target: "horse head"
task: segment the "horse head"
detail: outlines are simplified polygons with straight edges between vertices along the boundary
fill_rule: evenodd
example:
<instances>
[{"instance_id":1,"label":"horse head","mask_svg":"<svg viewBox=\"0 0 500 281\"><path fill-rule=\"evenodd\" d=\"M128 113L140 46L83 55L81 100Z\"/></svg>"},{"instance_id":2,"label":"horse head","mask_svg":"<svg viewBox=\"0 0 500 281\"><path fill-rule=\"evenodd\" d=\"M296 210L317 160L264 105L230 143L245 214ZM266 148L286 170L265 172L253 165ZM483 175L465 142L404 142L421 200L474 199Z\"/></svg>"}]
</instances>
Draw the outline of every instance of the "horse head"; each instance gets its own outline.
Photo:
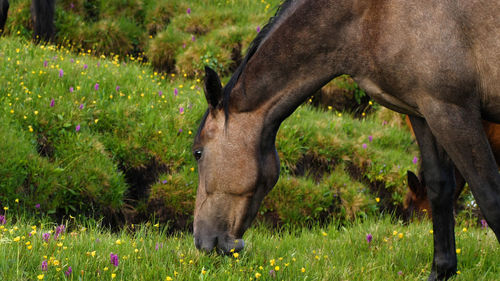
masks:
<instances>
[{"instance_id":1,"label":"horse head","mask_svg":"<svg viewBox=\"0 0 500 281\"><path fill-rule=\"evenodd\" d=\"M242 236L253 220L264 197L276 183L279 173L279 162L274 143L275 137L269 138L263 137L266 131L263 111L259 110L239 112L236 106L225 106L222 87L218 75L212 70L206 67L205 93L208 104L208 108L194 141L193 148L193 154L198 163L199 180L194 215L194 238L196 247L208 252L215 248L224 253L241 250L244 245Z\"/></svg>"},{"instance_id":2,"label":"horse head","mask_svg":"<svg viewBox=\"0 0 500 281\"><path fill-rule=\"evenodd\" d=\"M404 204L404 212L406 217L410 218L414 216L421 216L425 214L431 217L431 212L430 203L427 194L426 187L422 180L417 177L413 172L407 170L407 175L408 185L409 189L405 197Z\"/></svg>"}]
</instances>

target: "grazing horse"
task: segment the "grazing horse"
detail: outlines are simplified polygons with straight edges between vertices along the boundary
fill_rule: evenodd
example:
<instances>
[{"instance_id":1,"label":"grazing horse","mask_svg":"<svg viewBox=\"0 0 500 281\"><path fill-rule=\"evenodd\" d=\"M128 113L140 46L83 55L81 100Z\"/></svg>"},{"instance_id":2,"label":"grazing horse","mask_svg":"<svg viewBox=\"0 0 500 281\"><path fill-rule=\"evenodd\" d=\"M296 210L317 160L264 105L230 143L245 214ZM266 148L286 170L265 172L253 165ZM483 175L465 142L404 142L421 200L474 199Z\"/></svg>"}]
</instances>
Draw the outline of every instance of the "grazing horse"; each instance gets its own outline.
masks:
<instances>
[{"instance_id":1,"label":"grazing horse","mask_svg":"<svg viewBox=\"0 0 500 281\"><path fill-rule=\"evenodd\" d=\"M457 270L453 216L454 170L455 165L469 184L476 200L496 236L500 239L500 176L481 121L500 122L500 21L500 2L495 0L288 0L282 4L277 13L255 38L242 62L223 89L216 72L206 67L205 90L208 107L193 142L193 154L198 162L199 179L194 214L194 241L197 248L208 252L216 248L221 252L240 251L244 246L242 236L253 220L264 197L276 183L279 175L279 161L275 146L276 135L281 123L312 94L333 78L348 73L367 94L381 105L410 116L422 157L422 167L433 214L434 256L429 280L449 279Z\"/></svg>"},{"instance_id":2,"label":"grazing horse","mask_svg":"<svg viewBox=\"0 0 500 281\"><path fill-rule=\"evenodd\" d=\"M36 42L43 41L47 41L51 40L55 33L54 21L55 7L55 0L32 0L31 12L34 25L34 30L33 37ZM9 4L8 0L0 0L0 35L4 29L5 23L7 19Z\"/></svg>"},{"instance_id":3,"label":"grazing horse","mask_svg":"<svg viewBox=\"0 0 500 281\"><path fill-rule=\"evenodd\" d=\"M408 170L407 175L408 185L409 189L404 200L405 215L409 218L415 215L420 216L425 215L432 218L432 212L427 194L427 189L424 183L424 176L421 170L420 173L420 178L412 172ZM500 167L500 125L491 122L483 121L483 126L498 166ZM455 177L456 185L454 193L454 201L455 211L457 201L466 183L464 178L459 171L455 169ZM407 118L407 122L409 123L409 119ZM408 125L411 129L411 124Z\"/></svg>"}]
</instances>

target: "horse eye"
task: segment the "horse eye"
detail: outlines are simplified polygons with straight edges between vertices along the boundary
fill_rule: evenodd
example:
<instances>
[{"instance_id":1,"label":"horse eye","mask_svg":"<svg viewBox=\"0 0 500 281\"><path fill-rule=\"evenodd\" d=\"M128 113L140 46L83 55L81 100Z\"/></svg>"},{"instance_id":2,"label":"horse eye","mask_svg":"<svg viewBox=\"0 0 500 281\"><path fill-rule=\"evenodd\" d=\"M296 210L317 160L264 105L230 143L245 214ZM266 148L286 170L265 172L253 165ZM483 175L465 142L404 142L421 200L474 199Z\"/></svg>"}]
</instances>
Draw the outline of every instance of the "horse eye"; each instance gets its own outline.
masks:
<instances>
[{"instance_id":1,"label":"horse eye","mask_svg":"<svg viewBox=\"0 0 500 281\"><path fill-rule=\"evenodd\" d=\"M198 149L199 150L195 150L193 153L194 157L197 161L202 157L202 150Z\"/></svg>"}]
</instances>

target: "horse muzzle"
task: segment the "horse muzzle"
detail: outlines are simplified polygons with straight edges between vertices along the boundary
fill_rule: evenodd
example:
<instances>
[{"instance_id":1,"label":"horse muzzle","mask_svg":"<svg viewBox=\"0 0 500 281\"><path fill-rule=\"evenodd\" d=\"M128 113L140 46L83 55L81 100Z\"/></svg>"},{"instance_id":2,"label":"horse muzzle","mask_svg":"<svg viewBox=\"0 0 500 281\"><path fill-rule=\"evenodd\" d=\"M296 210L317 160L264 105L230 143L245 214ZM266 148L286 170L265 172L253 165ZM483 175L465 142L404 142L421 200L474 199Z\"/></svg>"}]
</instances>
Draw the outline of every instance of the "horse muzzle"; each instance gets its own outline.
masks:
<instances>
[{"instance_id":1,"label":"horse muzzle","mask_svg":"<svg viewBox=\"0 0 500 281\"><path fill-rule=\"evenodd\" d=\"M200 221L196 224L195 222L194 233L194 241L196 248L205 252L209 253L216 249L219 253L228 254L241 251L244 247L244 240L240 238L235 238L229 235L225 232L214 231L209 227L202 221Z\"/></svg>"},{"instance_id":2,"label":"horse muzzle","mask_svg":"<svg viewBox=\"0 0 500 281\"><path fill-rule=\"evenodd\" d=\"M216 249L220 253L227 255L232 253L241 251L244 247L244 239L236 239L225 236L219 237L221 236L206 237L196 236L195 234L194 241L195 245L197 249L209 253Z\"/></svg>"}]
</instances>

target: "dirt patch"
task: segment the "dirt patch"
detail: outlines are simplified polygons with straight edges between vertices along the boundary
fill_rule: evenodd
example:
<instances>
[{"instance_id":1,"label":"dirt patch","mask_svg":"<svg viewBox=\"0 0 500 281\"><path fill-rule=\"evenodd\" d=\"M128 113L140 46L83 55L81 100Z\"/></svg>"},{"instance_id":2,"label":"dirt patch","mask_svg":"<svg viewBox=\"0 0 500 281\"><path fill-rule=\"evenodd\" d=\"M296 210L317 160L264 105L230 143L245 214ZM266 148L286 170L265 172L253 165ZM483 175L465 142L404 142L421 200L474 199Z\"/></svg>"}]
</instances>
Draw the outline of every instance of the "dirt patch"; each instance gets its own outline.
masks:
<instances>
[{"instance_id":1,"label":"dirt patch","mask_svg":"<svg viewBox=\"0 0 500 281\"><path fill-rule=\"evenodd\" d=\"M170 168L164 163L153 157L146 165L142 166L125 169L121 164L120 168L124 173L126 181L130 187L127 193L126 197L128 200L137 201L145 199L149 196L149 189L152 184L158 180L160 174L169 172Z\"/></svg>"},{"instance_id":2,"label":"dirt patch","mask_svg":"<svg viewBox=\"0 0 500 281\"><path fill-rule=\"evenodd\" d=\"M147 208L147 212L150 216L152 215L162 224L168 224L168 231L175 231L180 230L184 231L186 230L192 232L192 223L193 221L192 214L180 214L173 208L167 205L162 198L153 198L148 201Z\"/></svg>"},{"instance_id":3,"label":"dirt patch","mask_svg":"<svg viewBox=\"0 0 500 281\"><path fill-rule=\"evenodd\" d=\"M325 174L332 172L335 168L337 164L337 161L333 159L328 159L317 155L311 154L303 154L301 158L297 162L291 171L292 175L297 176L308 176L312 177L317 184L323 178Z\"/></svg>"},{"instance_id":4,"label":"dirt patch","mask_svg":"<svg viewBox=\"0 0 500 281\"><path fill-rule=\"evenodd\" d=\"M229 66L228 67L228 72L231 73L235 72L237 68L242 62L243 57L242 56L242 47L241 42L239 42L232 48L231 53L231 62Z\"/></svg>"},{"instance_id":5,"label":"dirt patch","mask_svg":"<svg viewBox=\"0 0 500 281\"><path fill-rule=\"evenodd\" d=\"M55 149L52 144L45 135L38 135L37 142L37 152L40 156L52 159L54 155Z\"/></svg>"},{"instance_id":6,"label":"dirt patch","mask_svg":"<svg viewBox=\"0 0 500 281\"><path fill-rule=\"evenodd\" d=\"M312 100L312 105L325 109L330 109L341 112L351 112L353 116L358 118L363 117L363 113L368 114L374 109L369 103L371 99L368 95L362 93L353 80L349 77L339 77L326 85L313 95Z\"/></svg>"},{"instance_id":7,"label":"dirt patch","mask_svg":"<svg viewBox=\"0 0 500 281\"><path fill-rule=\"evenodd\" d=\"M381 212L393 214L397 217L401 218L405 218L404 210L403 210L402 206L395 204L392 198L392 192L386 187L385 182L381 181L370 181L363 170L363 169L357 166L351 162L347 160L345 171L354 179L361 182L365 183L370 189L371 193L380 199L380 210Z\"/></svg>"},{"instance_id":8,"label":"dirt patch","mask_svg":"<svg viewBox=\"0 0 500 281\"><path fill-rule=\"evenodd\" d=\"M144 203L148 198L152 184L158 181L159 177L162 173L168 173L170 170L169 166L155 158L152 158L147 164L143 166L125 169L121 163L118 168L124 173L126 181L129 187L124 199L125 203L121 209L119 214L114 214L110 216L107 216L111 223L122 225L128 223L138 223L149 220L151 216L143 211L140 211L146 208Z\"/></svg>"}]
</instances>

